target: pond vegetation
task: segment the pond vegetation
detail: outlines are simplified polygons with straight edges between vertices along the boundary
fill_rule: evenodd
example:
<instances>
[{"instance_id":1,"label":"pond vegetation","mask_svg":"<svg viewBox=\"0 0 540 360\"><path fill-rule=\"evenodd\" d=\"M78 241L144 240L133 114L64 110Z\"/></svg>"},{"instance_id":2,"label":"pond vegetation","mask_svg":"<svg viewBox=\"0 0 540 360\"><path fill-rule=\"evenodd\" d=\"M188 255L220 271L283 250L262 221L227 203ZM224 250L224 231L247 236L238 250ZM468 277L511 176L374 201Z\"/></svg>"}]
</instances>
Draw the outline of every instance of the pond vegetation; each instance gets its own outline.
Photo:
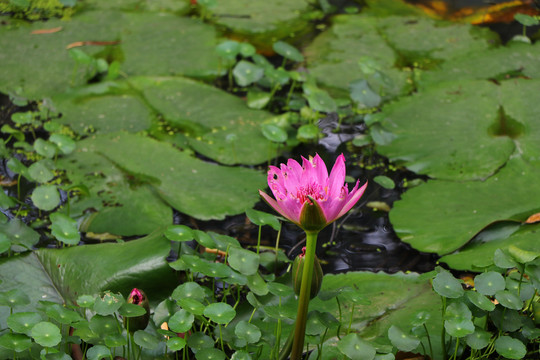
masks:
<instances>
[{"instance_id":1,"label":"pond vegetation","mask_svg":"<svg viewBox=\"0 0 540 360\"><path fill-rule=\"evenodd\" d=\"M535 359L539 357L540 288L539 187L535 185L540 175L540 70L539 13L533 1L505 2L475 9L441 9L443 2L386 0L345 1L181 0L0 0L0 157L0 359L287 359L292 346L291 359ZM278 196L284 173L294 173L302 207ZM330 193L351 202L330 210L317 185L333 183ZM511 21L519 30L510 36L473 24ZM311 167L331 169L335 161L338 170L312 176ZM352 192L346 198L342 179Z\"/></svg>"}]
</instances>

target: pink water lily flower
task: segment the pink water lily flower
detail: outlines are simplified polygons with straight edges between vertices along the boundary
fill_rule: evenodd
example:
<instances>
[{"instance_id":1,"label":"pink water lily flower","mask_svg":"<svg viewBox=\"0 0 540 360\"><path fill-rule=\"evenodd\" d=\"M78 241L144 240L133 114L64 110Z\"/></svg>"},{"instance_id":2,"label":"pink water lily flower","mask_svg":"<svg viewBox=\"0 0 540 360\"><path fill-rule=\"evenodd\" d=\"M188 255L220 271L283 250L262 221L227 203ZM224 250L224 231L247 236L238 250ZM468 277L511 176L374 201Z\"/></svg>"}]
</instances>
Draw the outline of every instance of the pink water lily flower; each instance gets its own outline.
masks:
<instances>
[{"instance_id":1,"label":"pink water lily flower","mask_svg":"<svg viewBox=\"0 0 540 360\"><path fill-rule=\"evenodd\" d=\"M367 183L360 187L358 181L350 193L345 180L346 171L344 154L339 155L329 175L324 160L317 154L309 159L302 157L302 166L295 160L289 159L286 164L281 164L280 168L271 165L268 174L268 184L275 198L274 199L259 189L260 194L265 201L283 216L307 231L318 231L342 216L350 210L359 200L367 187Z\"/></svg>"}]
</instances>

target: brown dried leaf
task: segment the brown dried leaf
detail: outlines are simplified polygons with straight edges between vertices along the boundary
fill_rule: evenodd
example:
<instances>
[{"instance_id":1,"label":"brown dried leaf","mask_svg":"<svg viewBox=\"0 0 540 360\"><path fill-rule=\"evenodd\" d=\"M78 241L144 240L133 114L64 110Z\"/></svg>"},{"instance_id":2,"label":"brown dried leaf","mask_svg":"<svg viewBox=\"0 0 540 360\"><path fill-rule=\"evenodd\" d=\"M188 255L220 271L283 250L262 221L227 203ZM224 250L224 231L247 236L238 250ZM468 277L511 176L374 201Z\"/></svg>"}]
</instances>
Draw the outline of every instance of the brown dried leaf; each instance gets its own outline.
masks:
<instances>
[{"instance_id":1,"label":"brown dried leaf","mask_svg":"<svg viewBox=\"0 0 540 360\"><path fill-rule=\"evenodd\" d=\"M62 30L62 27L54 27L56 28L45 29L41 29L32 31L31 34L49 34L58 32Z\"/></svg>"},{"instance_id":2,"label":"brown dried leaf","mask_svg":"<svg viewBox=\"0 0 540 360\"><path fill-rule=\"evenodd\" d=\"M525 222L525 223L530 224L538 222L540 222L540 213L536 213L528 217L528 218Z\"/></svg>"}]
</instances>

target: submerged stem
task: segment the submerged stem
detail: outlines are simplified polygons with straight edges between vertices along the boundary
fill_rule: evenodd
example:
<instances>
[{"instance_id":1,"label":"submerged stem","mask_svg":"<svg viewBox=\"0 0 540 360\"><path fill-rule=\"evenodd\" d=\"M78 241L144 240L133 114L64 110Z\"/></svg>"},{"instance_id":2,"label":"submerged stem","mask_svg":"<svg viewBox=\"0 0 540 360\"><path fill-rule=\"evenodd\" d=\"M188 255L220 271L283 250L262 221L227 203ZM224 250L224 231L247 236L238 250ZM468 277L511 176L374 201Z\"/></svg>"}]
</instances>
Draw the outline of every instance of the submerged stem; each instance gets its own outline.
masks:
<instances>
[{"instance_id":1,"label":"submerged stem","mask_svg":"<svg viewBox=\"0 0 540 360\"><path fill-rule=\"evenodd\" d=\"M316 246L318 232L310 232L306 231L306 247L301 286L300 291L297 315L294 332L294 337L291 355L291 360L300 360L302 354L304 342L308 309L310 298L311 285L312 281Z\"/></svg>"}]
</instances>

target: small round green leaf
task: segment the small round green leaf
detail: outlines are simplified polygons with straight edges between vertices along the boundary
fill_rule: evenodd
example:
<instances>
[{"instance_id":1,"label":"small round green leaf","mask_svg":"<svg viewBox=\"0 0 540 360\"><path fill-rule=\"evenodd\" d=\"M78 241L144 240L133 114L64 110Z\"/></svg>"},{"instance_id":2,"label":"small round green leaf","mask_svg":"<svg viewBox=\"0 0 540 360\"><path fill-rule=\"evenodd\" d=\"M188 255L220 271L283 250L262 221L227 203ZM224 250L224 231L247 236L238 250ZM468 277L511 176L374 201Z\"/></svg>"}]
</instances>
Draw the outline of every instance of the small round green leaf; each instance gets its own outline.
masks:
<instances>
[{"instance_id":1,"label":"small round green leaf","mask_svg":"<svg viewBox=\"0 0 540 360\"><path fill-rule=\"evenodd\" d=\"M273 44L273 50L280 55L288 59L296 62L300 62L304 61L304 57L301 52L294 47L287 43L282 41L278 41Z\"/></svg>"},{"instance_id":2,"label":"small round green leaf","mask_svg":"<svg viewBox=\"0 0 540 360\"><path fill-rule=\"evenodd\" d=\"M236 41L232 40L228 40L219 44L216 48L216 52L221 56L225 58L235 58L238 54L240 50L240 44Z\"/></svg>"},{"instance_id":3,"label":"small round green leaf","mask_svg":"<svg viewBox=\"0 0 540 360\"><path fill-rule=\"evenodd\" d=\"M233 307L228 304L224 303L214 303L207 306L203 313L207 317L212 321L218 324L224 325L229 323L236 316L236 312Z\"/></svg>"},{"instance_id":4,"label":"small round green leaf","mask_svg":"<svg viewBox=\"0 0 540 360\"><path fill-rule=\"evenodd\" d=\"M444 325L446 330L450 335L458 338L463 337L474 332L475 327L472 321L472 314L468 307L464 303L460 302L452 302L446 309L445 316L445 320Z\"/></svg>"},{"instance_id":5,"label":"small round green leaf","mask_svg":"<svg viewBox=\"0 0 540 360\"><path fill-rule=\"evenodd\" d=\"M490 296L501 290L504 290L506 285L503 276L499 273L493 271L489 271L476 276L474 280L475 287L477 291L481 294Z\"/></svg>"},{"instance_id":6,"label":"small round green leaf","mask_svg":"<svg viewBox=\"0 0 540 360\"><path fill-rule=\"evenodd\" d=\"M280 127L274 124L265 123L261 125L261 127L262 133L264 137L271 141L279 143L283 143L287 140L288 136L286 131Z\"/></svg>"},{"instance_id":7,"label":"small round green leaf","mask_svg":"<svg viewBox=\"0 0 540 360\"><path fill-rule=\"evenodd\" d=\"M12 350L17 352L21 352L27 350L32 346L32 342L30 338L22 334L6 333L0 337L0 347Z\"/></svg>"},{"instance_id":8,"label":"small round green leaf","mask_svg":"<svg viewBox=\"0 0 540 360\"><path fill-rule=\"evenodd\" d=\"M244 60L240 60L236 65L233 70L233 74L236 82L239 86L245 87L261 79L264 75L264 69L250 62Z\"/></svg>"},{"instance_id":9,"label":"small round green leaf","mask_svg":"<svg viewBox=\"0 0 540 360\"><path fill-rule=\"evenodd\" d=\"M192 349L194 349L198 352L200 350L205 348L209 348L214 346L214 341L211 337L200 332L196 332L189 337L187 341L188 346Z\"/></svg>"},{"instance_id":10,"label":"small round green leaf","mask_svg":"<svg viewBox=\"0 0 540 360\"><path fill-rule=\"evenodd\" d=\"M62 337L59 328L54 324L50 322L40 322L33 327L31 331L31 335L35 342L44 347L53 347L57 345L61 341Z\"/></svg>"},{"instance_id":11,"label":"small round green leaf","mask_svg":"<svg viewBox=\"0 0 540 360\"><path fill-rule=\"evenodd\" d=\"M43 161L39 161L32 164L28 167L28 173L31 178L35 181L39 183L45 183L53 179L54 175L44 163Z\"/></svg>"},{"instance_id":12,"label":"small round green leaf","mask_svg":"<svg viewBox=\"0 0 540 360\"><path fill-rule=\"evenodd\" d=\"M319 127L313 124L306 124L299 127L297 133L297 138L300 140L311 140L316 139L319 135Z\"/></svg>"},{"instance_id":13,"label":"small round green leaf","mask_svg":"<svg viewBox=\"0 0 540 360\"><path fill-rule=\"evenodd\" d=\"M60 202L60 197L56 186L52 185L42 185L35 188L31 196L31 198L35 206L41 210L48 211L52 210L57 207Z\"/></svg>"},{"instance_id":14,"label":"small round green leaf","mask_svg":"<svg viewBox=\"0 0 540 360\"><path fill-rule=\"evenodd\" d=\"M258 109L258 110L262 109L270 102L271 98L272 98L270 93L266 92L258 91L248 91L246 103L249 108L254 109Z\"/></svg>"},{"instance_id":15,"label":"small round green leaf","mask_svg":"<svg viewBox=\"0 0 540 360\"><path fill-rule=\"evenodd\" d=\"M373 180L384 188L389 189L393 189L395 188L395 184L393 180L386 176L381 175L379 176L375 176Z\"/></svg>"},{"instance_id":16,"label":"small round green leaf","mask_svg":"<svg viewBox=\"0 0 540 360\"><path fill-rule=\"evenodd\" d=\"M146 314L146 310L143 306L135 305L137 304L124 303L119 309L118 311L121 316L126 317L136 317L141 316Z\"/></svg>"},{"instance_id":17,"label":"small round green leaf","mask_svg":"<svg viewBox=\"0 0 540 360\"><path fill-rule=\"evenodd\" d=\"M7 323L8 327L16 333L20 333L30 335L30 332L34 325L35 325L43 320L40 315L34 312L20 312L18 313L14 313L10 315L7 319Z\"/></svg>"},{"instance_id":18,"label":"small round green leaf","mask_svg":"<svg viewBox=\"0 0 540 360\"><path fill-rule=\"evenodd\" d=\"M248 281L248 284L247 284L249 288L255 295L259 296L263 296L267 294L269 290L267 284L264 280L259 274L260 273L256 273L247 277Z\"/></svg>"},{"instance_id":19,"label":"small round green leaf","mask_svg":"<svg viewBox=\"0 0 540 360\"><path fill-rule=\"evenodd\" d=\"M173 314L169 320L168 325L171 330L177 333L184 333L191 329L192 325L194 321L194 315L188 312L184 309L181 309L174 314Z\"/></svg>"},{"instance_id":20,"label":"small round green leaf","mask_svg":"<svg viewBox=\"0 0 540 360\"><path fill-rule=\"evenodd\" d=\"M122 334L118 333L112 333L104 336L105 345L109 347L110 348L124 346L128 343L127 342L126 337Z\"/></svg>"},{"instance_id":21,"label":"small round green leaf","mask_svg":"<svg viewBox=\"0 0 540 360\"><path fill-rule=\"evenodd\" d=\"M35 150L38 154L47 158L53 158L56 153L57 148L54 144L44 140L40 138L39 138L34 142L34 146L33 144Z\"/></svg>"},{"instance_id":22,"label":"small round green leaf","mask_svg":"<svg viewBox=\"0 0 540 360\"><path fill-rule=\"evenodd\" d=\"M430 319L431 315L429 312L423 311L419 311L415 316L413 320L411 320L411 324L416 327L421 326L424 324Z\"/></svg>"},{"instance_id":23,"label":"small round green leaf","mask_svg":"<svg viewBox=\"0 0 540 360\"><path fill-rule=\"evenodd\" d=\"M255 343L259 341L261 337L261 332L259 328L255 325L243 320L236 325L235 329L235 333L238 338L243 339L248 343Z\"/></svg>"},{"instance_id":24,"label":"small round green leaf","mask_svg":"<svg viewBox=\"0 0 540 360\"><path fill-rule=\"evenodd\" d=\"M18 306L22 306L30 304L30 300L28 296L21 289L16 288L6 292L0 293L0 305L7 306L14 308Z\"/></svg>"},{"instance_id":25,"label":"small round green leaf","mask_svg":"<svg viewBox=\"0 0 540 360\"><path fill-rule=\"evenodd\" d=\"M134 333L134 339L135 343L145 349L153 350L154 349L158 347L160 340L151 334L142 330L139 330Z\"/></svg>"},{"instance_id":26,"label":"small round green leaf","mask_svg":"<svg viewBox=\"0 0 540 360\"><path fill-rule=\"evenodd\" d=\"M105 346L101 345L94 345L87 351L86 355L88 359L89 360L100 360L103 358L107 358L111 357L111 354L110 349Z\"/></svg>"},{"instance_id":27,"label":"small round green leaf","mask_svg":"<svg viewBox=\"0 0 540 360\"><path fill-rule=\"evenodd\" d=\"M165 230L164 234L169 240L174 241L181 242L190 241L194 239L194 235L192 229L184 225L171 225Z\"/></svg>"},{"instance_id":28,"label":"small round green leaf","mask_svg":"<svg viewBox=\"0 0 540 360\"><path fill-rule=\"evenodd\" d=\"M407 352L412 351L417 348L421 341L416 337L405 333L401 329L394 325L392 325L388 331L388 336L393 345L397 348L402 351L406 351Z\"/></svg>"},{"instance_id":29,"label":"small round green leaf","mask_svg":"<svg viewBox=\"0 0 540 360\"><path fill-rule=\"evenodd\" d=\"M95 299L93 296L89 295L82 295L77 298L76 302L79 307L87 308L88 307L92 307L94 303Z\"/></svg>"},{"instance_id":30,"label":"small round green leaf","mask_svg":"<svg viewBox=\"0 0 540 360\"><path fill-rule=\"evenodd\" d=\"M514 15L514 19L521 24L525 26L534 26L539 24L540 22L537 18L526 14L521 13L517 13Z\"/></svg>"},{"instance_id":31,"label":"small round green leaf","mask_svg":"<svg viewBox=\"0 0 540 360\"><path fill-rule=\"evenodd\" d=\"M252 45L248 43L240 43L239 46L239 53L244 57L249 57L255 54L256 54L256 48Z\"/></svg>"},{"instance_id":32,"label":"small round green leaf","mask_svg":"<svg viewBox=\"0 0 540 360\"><path fill-rule=\"evenodd\" d=\"M76 144L74 140L68 136L67 135L59 134L53 134L49 137L49 141L55 144L62 153L66 155L71 153L75 150L76 146Z\"/></svg>"},{"instance_id":33,"label":"small round green leaf","mask_svg":"<svg viewBox=\"0 0 540 360\"><path fill-rule=\"evenodd\" d=\"M433 287L435 291L440 295L449 298L458 298L462 296L464 292L461 284L450 272L445 270L441 270L435 277L433 280Z\"/></svg>"},{"instance_id":34,"label":"small round green leaf","mask_svg":"<svg viewBox=\"0 0 540 360\"><path fill-rule=\"evenodd\" d=\"M475 291L467 291L466 294L467 297L474 305L483 310L489 311L493 311L495 308L495 304L492 302L485 296Z\"/></svg>"},{"instance_id":35,"label":"small round green leaf","mask_svg":"<svg viewBox=\"0 0 540 360\"><path fill-rule=\"evenodd\" d=\"M231 267L246 276L253 275L258 271L259 265L259 255L251 251L241 248L232 247L234 248L230 248L228 260Z\"/></svg>"},{"instance_id":36,"label":"small round green leaf","mask_svg":"<svg viewBox=\"0 0 540 360\"><path fill-rule=\"evenodd\" d=\"M237 351L232 355L231 360L252 360L252 358L249 353L245 352L247 351L239 350L241 351Z\"/></svg>"},{"instance_id":37,"label":"small round green leaf","mask_svg":"<svg viewBox=\"0 0 540 360\"><path fill-rule=\"evenodd\" d=\"M202 315L204 311L205 307L202 303L195 299L191 298L182 298L177 301L178 305L182 307L182 308L195 315Z\"/></svg>"},{"instance_id":38,"label":"small round green leaf","mask_svg":"<svg viewBox=\"0 0 540 360\"><path fill-rule=\"evenodd\" d=\"M118 325L117 321L115 317L110 315L103 316L103 315L96 314L91 318L89 326L92 331L98 334L113 334L118 333Z\"/></svg>"},{"instance_id":39,"label":"small round green leaf","mask_svg":"<svg viewBox=\"0 0 540 360\"><path fill-rule=\"evenodd\" d=\"M293 294L294 291L292 287L287 285L275 282L269 282L268 284L268 288L269 292L276 296L283 297L285 297Z\"/></svg>"},{"instance_id":40,"label":"small round green leaf","mask_svg":"<svg viewBox=\"0 0 540 360\"><path fill-rule=\"evenodd\" d=\"M224 354L221 350L214 348L207 348L199 350L195 355L196 360L224 360L226 357L225 352Z\"/></svg>"},{"instance_id":41,"label":"small round green leaf","mask_svg":"<svg viewBox=\"0 0 540 360\"><path fill-rule=\"evenodd\" d=\"M501 355L509 359L522 359L526 355L527 351L526 346L519 340L513 338L509 336L500 336L495 342L495 350Z\"/></svg>"},{"instance_id":42,"label":"small round green leaf","mask_svg":"<svg viewBox=\"0 0 540 360\"><path fill-rule=\"evenodd\" d=\"M123 298L120 294L116 294L109 292L105 292L103 296L98 296L95 300L93 307L93 309L97 314L102 315L110 315L117 311L122 305L125 302Z\"/></svg>"},{"instance_id":43,"label":"small round green leaf","mask_svg":"<svg viewBox=\"0 0 540 360\"><path fill-rule=\"evenodd\" d=\"M264 212L253 209L246 210L246 214L251 222L259 226L270 225L274 230L278 231L281 226L278 218L274 215Z\"/></svg>"},{"instance_id":44,"label":"small round green leaf","mask_svg":"<svg viewBox=\"0 0 540 360\"><path fill-rule=\"evenodd\" d=\"M172 337L167 340L167 346L170 350L174 351L178 351L183 349L186 345L186 341L184 338L178 337Z\"/></svg>"},{"instance_id":45,"label":"small round green leaf","mask_svg":"<svg viewBox=\"0 0 540 360\"><path fill-rule=\"evenodd\" d=\"M180 285L174 290L172 294L172 298L178 301L179 300L185 297L192 298L201 302L205 299L206 295L204 290L202 286L197 283L193 282L187 282Z\"/></svg>"},{"instance_id":46,"label":"small round green leaf","mask_svg":"<svg viewBox=\"0 0 540 360\"><path fill-rule=\"evenodd\" d=\"M78 321L82 320L82 317L76 312L72 310L67 309L59 304L54 304L47 307L45 313L51 318L58 322L58 323L68 325Z\"/></svg>"},{"instance_id":47,"label":"small round green leaf","mask_svg":"<svg viewBox=\"0 0 540 360\"><path fill-rule=\"evenodd\" d=\"M337 345L338 349L351 360L371 360L375 358L376 352L375 348L369 343L360 338L357 334L353 333L347 335L340 340Z\"/></svg>"},{"instance_id":48,"label":"small round green leaf","mask_svg":"<svg viewBox=\"0 0 540 360\"><path fill-rule=\"evenodd\" d=\"M465 338L466 343L473 349L478 350L485 348L489 343L491 338L491 333L488 332L480 328L476 328L474 332L474 333L467 335Z\"/></svg>"},{"instance_id":49,"label":"small round green leaf","mask_svg":"<svg viewBox=\"0 0 540 360\"><path fill-rule=\"evenodd\" d=\"M494 253L494 264L498 267L505 269L512 268L516 267L517 265L516 261L510 256L500 249L496 249Z\"/></svg>"},{"instance_id":50,"label":"small round green leaf","mask_svg":"<svg viewBox=\"0 0 540 360\"><path fill-rule=\"evenodd\" d=\"M80 235L77 226L77 221L64 214L60 213L54 213L50 215L51 223L51 231L52 235L56 237L56 239L66 244L71 245L77 245L80 240Z\"/></svg>"},{"instance_id":51,"label":"small round green leaf","mask_svg":"<svg viewBox=\"0 0 540 360\"><path fill-rule=\"evenodd\" d=\"M523 264L531 262L535 259L540 256L540 252L536 251L532 251L524 250L516 246L512 245L511 244L508 248L508 252L515 260L521 264Z\"/></svg>"},{"instance_id":52,"label":"small round green leaf","mask_svg":"<svg viewBox=\"0 0 540 360\"><path fill-rule=\"evenodd\" d=\"M496 300L502 305L507 308L515 310L521 310L523 306L523 301L517 296L511 292L509 291L504 290L502 291L498 291L495 295Z\"/></svg>"}]
</instances>

